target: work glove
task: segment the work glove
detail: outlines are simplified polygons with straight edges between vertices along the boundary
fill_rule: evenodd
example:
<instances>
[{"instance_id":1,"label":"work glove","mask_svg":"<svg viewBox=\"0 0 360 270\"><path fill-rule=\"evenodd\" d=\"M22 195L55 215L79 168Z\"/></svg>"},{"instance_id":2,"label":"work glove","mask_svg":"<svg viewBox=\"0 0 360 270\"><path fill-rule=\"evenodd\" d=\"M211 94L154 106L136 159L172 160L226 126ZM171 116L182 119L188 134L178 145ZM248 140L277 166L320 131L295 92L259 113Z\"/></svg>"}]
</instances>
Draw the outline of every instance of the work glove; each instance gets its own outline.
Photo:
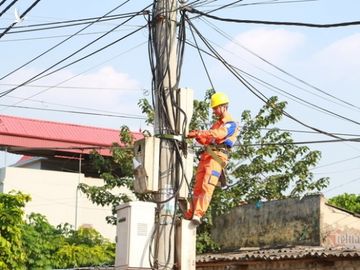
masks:
<instances>
[{"instance_id":1,"label":"work glove","mask_svg":"<svg viewBox=\"0 0 360 270\"><path fill-rule=\"evenodd\" d=\"M193 130L189 132L187 136L187 138L196 138L198 136L199 132L198 130Z\"/></svg>"},{"instance_id":2,"label":"work glove","mask_svg":"<svg viewBox=\"0 0 360 270\"><path fill-rule=\"evenodd\" d=\"M207 145L208 143L206 138L202 137L196 137L196 141L200 144L203 145Z\"/></svg>"}]
</instances>

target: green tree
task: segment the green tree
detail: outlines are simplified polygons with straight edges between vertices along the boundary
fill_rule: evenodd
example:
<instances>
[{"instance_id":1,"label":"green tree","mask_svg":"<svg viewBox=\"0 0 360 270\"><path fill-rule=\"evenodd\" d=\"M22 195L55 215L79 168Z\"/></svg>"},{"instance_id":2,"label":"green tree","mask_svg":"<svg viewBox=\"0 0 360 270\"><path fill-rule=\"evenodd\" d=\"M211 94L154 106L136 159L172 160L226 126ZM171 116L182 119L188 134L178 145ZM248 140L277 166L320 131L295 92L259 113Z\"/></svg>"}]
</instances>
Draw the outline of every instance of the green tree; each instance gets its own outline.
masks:
<instances>
[{"instance_id":1,"label":"green tree","mask_svg":"<svg viewBox=\"0 0 360 270\"><path fill-rule=\"evenodd\" d=\"M299 146L293 143L290 132L283 132L273 126L281 119L287 103L278 101L277 97L272 97L254 117L249 111L244 111L241 117L242 129L231 155L230 161L227 167L229 185L224 189L216 189L213 196L212 201L206 216L206 221L198 229L199 235L196 248L201 252L207 252L218 248L209 235L212 224L212 218L227 212L232 208L245 203L252 203L264 200L274 200L292 197L300 197L306 194L319 192L328 185L328 177L314 179L310 169L321 159L321 153L317 151L312 151L306 146Z\"/></svg>"},{"instance_id":2,"label":"green tree","mask_svg":"<svg viewBox=\"0 0 360 270\"><path fill-rule=\"evenodd\" d=\"M17 193L13 192L9 194L0 193L0 269L8 270L38 270L84 266L113 265L115 257L115 244L102 237L97 231L91 228L80 228L74 231L68 224L60 225L56 227L48 223L47 219L43 215L34 213L30 214L28 218L24 220L24 208L30 197L19 192Z\"/></svg>"},{"instance_id":3,"label":"green tree","mask_svg":"<svg viewBox=\"0 0 360 270\"><path fill-rule=\"evenodd\" d=\"M120 130L120 141L121 145L114 143L111 148L112 158L107 158L102 156L95 151L90 158L100 177L104 180L104 184L101 186L93 186L82 183L79 185L79 189L94 203L101 206L108 205L112 206L112 216L108 216L106 219L108 223L116 225L116 218L115 216L116 212L115 207L120 204L131 201L127 193L118 192L114 192L114 188L126 187L131 190L134 190L133 185L133 166L132 162L133 156L133 144L134 140L128 127L123 125ZM149 198L149 194L135 194L139 200L145 200Z\"/></svg>"},{"instance_id":4,"label":"green tree","mask_svg":"<svg viewBox=\"0 0 360 270\"><path fill-rule=\"evenodd\" d=\"M277 97L272 97L263 107L256 116L252 117L249 111L244 111L241 118L243 125L243 129L238 138L237 147L233 150L228 168L230 175L230 186L225 190L218 194L220 201L216 208L222 211L222 207L228 208L238 205L243 201L250 202L255 202L261 200L267 200L282 199L290 197L300 197L306 194L320 191L328 185L328 178L326 177L315 179L310 169L316 165L321 157L320 151L312 151L306 146L300 146L295 144L289 132L282 132L278 128L270 127L281 120L286 104L285 102L278 102Z\"/></svg>"},{"instance_id":5,"label":"green tree","mask_svg":"<svg viewBox=\"0 0 360 270\"><path fill-rule=\"evenodd\" d=\"M115 244L102 237L94 228L83 228L81 227L77 230L73 230L69 224L58 225L57 228L48 223L47 219L42 215L32 213L26 222L23 227L22 234L23 241L26 254L26 261L25 263L26 269L33 270L76 267L106 265L114 263L115 253Z\"/></svg>"},{"instance_id":6,"label":"green tree","mask_svg":"<svg viewBox=\"0 0 360 270\"><path fill-rule=\"evenodd\" d=\"M55 227L48 223L47 219L43 215L35 213L31 213L25 222L22 232L22 236L27 257L26 264L26 268L34 270L37 269L51 269L54 261L54 254L64 243L64 237L60 230L56 229Z\"/></svg>"},{"instance_id":7,"label":"green tree","mask_svg":"<svg viewBox=\"0 0 360 270\"><path fill-rule=\"evenodd\" d=\"M249 111L244 111L241 116L242 128L237 144L231 155L231 161L227 168L229 174L230 184L226 189L217 189L214 194L212 202L206 216L206 222L198 228L197 250L203 252L216 249L216 244L211 241L210 230L212 223L212 216L217 216L244 202L253 202L263 200L283 199L289 197L298 197L310 193L318 192L328 184L328 178L315 179L309 168L316 165L322 154L318 151L312 151L306 146L299 146L294 144L290 132L283 132L273 126L281 120L286 103L277 101L277 97L272 97L254 117ZM121 148L115 144L113 159L109 160L98 156L93 157L105 182L104 186L99 188L82 185L81 190L89 196L92 201L99 204L116 205L129 199L122 194L112 197L106 195L110 188L117 186L126 186L132 190L132 142L129 130L123 127L120 133L120 139L123 144ZM214 120L210 114L209 105L213 90L209 89L206 93L204 101L194 101L194 114L190 125L190 129L207 129ZM148 102L143 100L138 103L152 124L154 114L154 110ZM110 171L114 171L112 166L103 166L103 163L124 167L122 175L115 175ZM142 201L147 195L136 194Z\"/></svg>"},{"instance_id":8,"label":"green tree","mask_svg":"<svg viewBox=\"0 0 360 270\"><path fill-rule=\"evenodd\" d=\"M347 210L355 213L360 214L360 195L344 193L344 194L339 195L331 198L331 199L328 200L329 203L336 206Z\"/></svg>"},{"instance_id":9,"label":"green tree","mask_svg":"<svg viewBox=\"0 0 360 270\"><path fill-rule=\"evenodd\" d=\"M110 265L114 265L115 253L115 244L102 237L94 228L80 228L77 230L72 230L65 226L63 231L64 239L63 243L57 250L53 257L53 267L60 268L80 267L89 266Z\"/></svg>"},{"instance_id":10,"label":"green tree","mask_svg":"<svg viewBox=\"0 0 360 270\"><path fill-rule=\"evenodd\" d=\"M0 193L0 269L8 270L16 270L25 269L26 254L24 249L24 245L22 237L22 227L24 223L23 217L24 213L23 207L24 207L26 202L30 200L29 196L19 192L17 193L13 192L9 194Z\"/></svg>"}]
</instances>

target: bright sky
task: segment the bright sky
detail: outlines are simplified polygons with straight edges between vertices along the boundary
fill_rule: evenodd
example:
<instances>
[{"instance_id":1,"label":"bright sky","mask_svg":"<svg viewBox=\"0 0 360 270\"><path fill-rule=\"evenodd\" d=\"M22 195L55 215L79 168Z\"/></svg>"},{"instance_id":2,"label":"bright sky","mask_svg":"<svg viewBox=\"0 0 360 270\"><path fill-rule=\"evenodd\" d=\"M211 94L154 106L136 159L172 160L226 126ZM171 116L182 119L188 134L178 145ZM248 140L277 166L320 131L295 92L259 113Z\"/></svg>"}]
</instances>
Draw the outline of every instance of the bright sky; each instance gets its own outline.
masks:
<instances>
[{"instance_id":1,"label":"bright sky","mask_svg":"<svg viewBox=\"0 0 360 270\"><path fill-rule=\"evenodd\" d=\"M268 97L275 95L288 102L287 112L306 124L328 132L360 135L359 118L360 102L360 77L357 73L360 68L360 25L325 29L290 26L274 26L255 24L240 24L216 21L211 19L197 19L192 22L227 61L255 78L245 77L262 93ZM150 98L151 79L147 46L148 32L146 28L95 55L32 83L32 87L21 87L0 99L0 114L14 115L18 116L117 129L124 124L135 130L147 128L143 120L139 119L109 116L141 116L137 101L142 97ZM114 0L100 1L91 0L63 1L42 0L26 15L24 20L0 39L0 78L77 32L86 25L34 31L29 30L55 26L51 25L34 27L30 25L81 19L102 16L123 2ZM360 0L315 0L311 1L287 0L245 0L211 14L221 17L254 20L303 22L322 24L359 21ZM309 144L310 149L322 151L323 158L318 168L314 169L315 177L329 176L332 184L323 192L327 198L342 193L359 193L360 177L360 145L354 142ZM123 19L96 23L40 58L0 81L0 92L6 91L40 73L121 23ZM249 108L255 115L264 104L240 83L217 61L203 54L215 90L227 92L231 100L231 111L234 117L239 119L242 111ZM197 52L194 48L186 46L180 86L194 88L196 98L202 99L206 89L211 87ZM139 28L147 22L145 16L139 16L58 66L60 67L88 54ZM33 1L20 0L0 17L1 32L15 21L14 8L20 14L26 10ZM110 15L139 11L152 2L131 0ZM200 0L196 8L205 12L236 1L226 0ZM332 138L321 135L295 132L293 136L296 141L328 140ZM286 118L277 126L284 129L310 130ZM100 116L47 111L52 110L89 112L108 115ZM255 55L313 86L306 85L273 67ZM17 157L7 156L6 163L12 163ZM0 6L0 13L11 2L7 1ZM3 153L0 158L0 164L5 164ZM187 38L192 41L191 32L187 31ZM257 79L276 87L271 88ZM206 47L198 40L201 49ZM11 107L7 105L27 107L23 108ZM39 108L47 110L34 110L28 108ZM325 108L326 113L318 111Z\"/></svg>"}]
</instances>

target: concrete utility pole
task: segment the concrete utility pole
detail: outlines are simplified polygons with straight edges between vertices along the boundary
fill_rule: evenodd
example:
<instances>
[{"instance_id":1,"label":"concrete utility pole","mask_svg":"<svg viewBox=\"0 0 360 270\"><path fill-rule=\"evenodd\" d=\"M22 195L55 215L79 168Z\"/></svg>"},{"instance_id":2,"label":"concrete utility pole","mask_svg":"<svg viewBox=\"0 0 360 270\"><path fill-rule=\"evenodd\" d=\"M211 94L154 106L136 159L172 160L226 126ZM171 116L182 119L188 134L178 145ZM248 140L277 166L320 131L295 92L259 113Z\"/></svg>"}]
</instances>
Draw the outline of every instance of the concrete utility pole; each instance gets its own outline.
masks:
<instances>
[{"instance_id":1,"label":"concrete utility pole","mask_svg":"<svg viewBox=\"0 0 360 270\"><path fill-rule=\"evenodd\" d=\"M187 144L182 141L188 130L193 111L193 91L188 88L179 88L180 69L178 59L182 57L184 42L183 38L178 45L178 31L180 38L185 32L183 15L177 25L178 0L154 0L150 30L149 49L151 50L150 61L153 76L152 89L155 115L154 124L154 136L146 137L134 143L134 188L136 192L153 194L152 201L147 203L148 210L156 207L155 220L150 218L155 215L137 215L139 204L127 205L118 209L118 242L116 248L116 265L121 269L148 269L168 270L172 269L195 270L196 243L196 227L188 220L183 219L176 222L176 210L177 200L187 203L189 191L189 183L192 178L194 152L184 148ZM143 229L139 234L135 233L138 227L130 225L140 219L143 221L142 225L149 225L150 230ZM143 242L142 246L137 243L138 237L142 237ZM124 248L129 253L124 253Z\"/></svg>"},{"instance_id":2,"label":"concrete utility pole","mask_svg":"<svg viewBox=\"0 0 360 270\"><path fill-rule=\"evenodd\" d=\"M153 23L154 31L154 51L156 62L154 84L155 94L154 98L155 106L155 135L160 136L161 140L160 144L159 191L156 196L158 201L163 202L167 200L173 196L176 173L176 161L174 151L174 145L172 141L164 138L166 135L175 134L176 127L174 109L174 101L171 97L176 96L177 80L177 38L176 34L177 14L177 0L155 0L154 5L154 19ZM173 220L175 208L175 198L163 203L159 203L158 223L155 242L155 260L154 265L156 269L173 269L174 264L175 234L175 221Z\"/></svg>"}]
</instances>

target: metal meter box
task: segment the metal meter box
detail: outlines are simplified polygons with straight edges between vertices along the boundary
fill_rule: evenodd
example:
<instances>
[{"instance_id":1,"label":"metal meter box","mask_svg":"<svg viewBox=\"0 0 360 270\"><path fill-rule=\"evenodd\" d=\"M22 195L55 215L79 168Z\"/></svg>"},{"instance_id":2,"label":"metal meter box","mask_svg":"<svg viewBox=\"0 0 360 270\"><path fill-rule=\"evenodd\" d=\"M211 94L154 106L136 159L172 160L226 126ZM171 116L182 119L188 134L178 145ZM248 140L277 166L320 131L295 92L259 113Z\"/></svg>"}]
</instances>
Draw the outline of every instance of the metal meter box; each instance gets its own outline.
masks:
<instances>
[{"instance_id":1,"label":"metal meter box","mask_svg":"<svg viewBox=\"0 0 360 270\"><path fill-rule=\"evenodd\" d=\"M160 139L156 137L146 137L140 140L139 140L134 143L134 157L138 165L134 170L134 174L135 178L134 187L135 191L139 193L154 192L158 192L159 163L160 153Z\"/></svg>"},{"instance_id":2,"label":"metal meter box","mask_svg":"<svg viewBox=\"0 0 360 270\"><path fill-rule=\"evenodd\" d=\"M156 203L136 201L120 205L116 208L117 212L117 236L115 264L115 270L142 269L151 269L150 265L149 250L152 241L152 237L155 225L155 209Z\"/></svg>"}]
</instances>

